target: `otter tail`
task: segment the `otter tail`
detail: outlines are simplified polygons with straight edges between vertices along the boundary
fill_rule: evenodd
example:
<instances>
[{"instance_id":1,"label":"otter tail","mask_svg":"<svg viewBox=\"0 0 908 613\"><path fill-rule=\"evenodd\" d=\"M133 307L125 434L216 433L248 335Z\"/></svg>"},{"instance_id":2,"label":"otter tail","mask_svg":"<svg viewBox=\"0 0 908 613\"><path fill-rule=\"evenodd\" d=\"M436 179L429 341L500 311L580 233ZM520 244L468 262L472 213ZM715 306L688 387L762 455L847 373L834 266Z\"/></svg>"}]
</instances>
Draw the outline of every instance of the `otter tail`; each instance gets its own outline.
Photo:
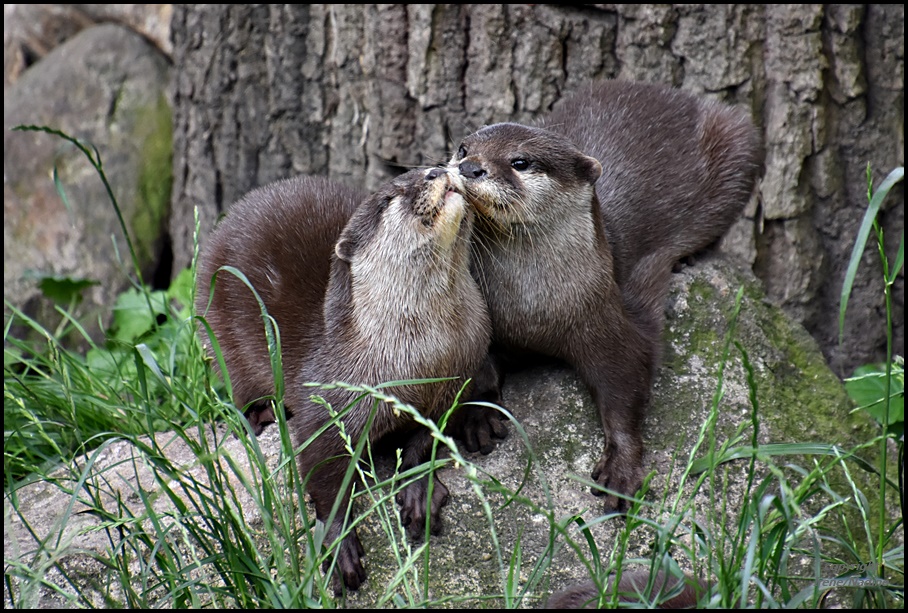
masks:
<instances>
[{"instance_id":1,"label":"otter tail","mask_svg":"<svg viewBox=\"0 0 908 613\"><path fill-rule=\"evenodd\" d=\"M629 603L639 603L645 599L656 604L657 608L670 609L693 608L697 606L700 597L708 593L708 587L706 583L689 575L682 578L672 577L660 570L654 579L651 592L647 595L646 590L649 579L649 571L624 571L617 587L618 602ZM547 609L575 609L584 608L593 609L598 608L600 593L594 582L590 581L572 587L552 595L548 600ZM610 600L613 587L611 579L609 584L602 593L607 601Z\"/></svg>"},{"instance_id":2,"label":"otter tail","mask_svg":"<svg viewBox=\"0 0 908 613\"><path fill-rule=\"evenodd\" d=\"M701 112L699 121L700 147L704 162L704 172L701 178L701 198L711 205L700 208L709 214L707 218L701 220L703 231L699 232L702 243L695 246L695 251L705 248L720 238L739 217L752 195L763 164L764 155L760 136L746 110L717 103L707 103ZM692 254L693 252L679 254L679 258Z\"/></svg>"}]
</instances>

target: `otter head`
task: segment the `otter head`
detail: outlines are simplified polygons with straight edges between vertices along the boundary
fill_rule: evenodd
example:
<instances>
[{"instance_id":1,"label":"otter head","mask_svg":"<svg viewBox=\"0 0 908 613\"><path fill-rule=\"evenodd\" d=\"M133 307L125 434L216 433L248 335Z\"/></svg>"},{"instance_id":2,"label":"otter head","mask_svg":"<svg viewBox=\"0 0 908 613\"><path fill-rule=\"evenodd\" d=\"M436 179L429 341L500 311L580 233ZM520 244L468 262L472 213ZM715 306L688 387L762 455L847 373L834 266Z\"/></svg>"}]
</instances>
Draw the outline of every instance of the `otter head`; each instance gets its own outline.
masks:
<instances>
[{"instance_id":1,"label":"otter head","mask_svg":"<svg viewBox=\"0 0 908 613\"><path fill-rule=\"evenodd\" d=\"M390 331L413 325L427 317L440 317L439 304L449 304L452 287L472 282L469 276L469 235L472 229L473 214L460 192L461 188L458 177L442 168L410 171L388 183L362 203L351 218L336 244L331 282L325 303L326 317L330 320L338 315L355 320L365 335L376 336L375 329L384 328ZM410 319L413 323L389 324L397 316Z\"/></svg>"},{"instance_id":2,"label":"otter head","mask_svg":"<svg viewBox=\"0 0 908 613\"><path fill-rule=\"evenodd\" d=\"M439 256L456 247L458 236L468 235L472 215L461 194L463 184L456 175L441 168L427 170L413 170L398 177L369 197L356 211L343 231L335 247L337 257L355 268L364 258L376 262L392 262L422 257Z\"/></svg>"},{"instance_id":3,"label":"otter head","mask_svg":"<svg viewBox=\"0 0 908 613\"><path fill-rule=\"evenodd\" d=\"M512 123L502 123L486 127L465 138L447 168L463 178L466 197L482 216L500 225L537 223L557 220L563 213L572 214L573 206L588 209L595 192L594 186L603 169L597 160L582 153L567 139L551 131Z\"/></svg>"}]
</instances>

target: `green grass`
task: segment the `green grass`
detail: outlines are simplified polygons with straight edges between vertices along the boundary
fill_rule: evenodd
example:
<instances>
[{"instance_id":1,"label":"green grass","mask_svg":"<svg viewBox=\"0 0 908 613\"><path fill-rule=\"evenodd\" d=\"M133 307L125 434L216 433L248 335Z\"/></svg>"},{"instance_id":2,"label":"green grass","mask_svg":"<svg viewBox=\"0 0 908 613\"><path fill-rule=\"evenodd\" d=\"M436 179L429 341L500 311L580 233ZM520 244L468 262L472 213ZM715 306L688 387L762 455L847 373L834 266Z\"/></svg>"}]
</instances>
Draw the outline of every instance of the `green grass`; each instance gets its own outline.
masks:
<instances>
[{"instance_id":1,"label":"green grass","mask_svg":"<svg viewBox=\"0 0 908 613\"><path fill-rule=\"evenodd\" d=\"M195 270L184 272L167 292L148 292L137 273L136 287L120 298L106 344L96 346L65 309L63 327L50 332L15 309L4 330L5 494L15 515L31 529L18 509L18 490L35 481L66 493L71 503L50 535L34 535L23 551L5 551L4 581L10 605L36 607L40 589L49 589L71 606L160 607L334 607L343 602L321 565L332 560L336 543L325 543L325 531L303 504L305 476L299 475L293 457L309 443L292 441L282 410L277 410L280 454L268 458L230 398L229 386L212 375L211 362L198 341L196 327L205 321L191 310ZM902 524L887 515L887 489L902 489L886 475L894 412L882 410L880 436L862 446L877 450L879 463L872 467L852 450L822 444L775 446L759 445L760 398L746 349L736 342L733 325L723 342L723 358L710 415L688 457L678 457L671 480L681 485L660 495L649 491L651 475L626 518L612 515L564 516L554 506L525 431L514 421L510 429L530 451L525 477L538 479L541 491L507 487L464 455L440 425L429 421L377 388L351 386L363 403L390 403L433 431L436 443L432 461L406 472L377 468L367 440L347 440L348 451L357 458L344 478L359 485L352 507L335 510L348 516L348 529L374 520L397 565L391 583L374 591L374 606L530 606L545 592L556 550L571 549L597 584L604 587L608 576L635 564L679 575L683 568L709 580L712 587L700 604L711 607L824 606L832 593L821 587L821 579L846 575L885 579L888 586L853 588L845 592L845 605L885 608L903 605ZM433 539L410 544L396 510L395 495L407 482L451 464L466 477L493 546L498 589L484 593L440 593L430 583ZM739 359L748 375L752 414L731 439L717 440L712 426L722 406L724 368ZM525 552L520 537L510 552L503 547L495 521L504 506L523 507L544 520L549 537L543 551ZM279 409L283 399L279 329L268 327ZM150 480L123 496L117 472L150 475ZM9 336L14 318L41 336L43 343L28 343ZM57 339L77 332L91 347L84 356L71 351ZM67 136L50 130L81 149L105 182L99 153ZM134 449L119 466L109 466L106 457L125 442ZM617 536L613 542L596 542L594 527L610 525ZM103 552L81 550L79 538L102 537ZM74 538L68 527L82 524L85 515L93 520L91 531ZM187 447L191 465L174 462L171 446ZM892 398L892 357L879 397ZM727 505L736 487L743 487L742 508ZM854 472L871 474L879 489L870 491ZM67 561L87 555L91 573ZM601 589L601 604L616 604L615 593ZM889 286L902 265L900 260L885 272ZM351 408L336 406L338 421ZM643 542L647 555L630 553ZM708 514L694 513L705 499Z\"/></svg>"}]
</instances>

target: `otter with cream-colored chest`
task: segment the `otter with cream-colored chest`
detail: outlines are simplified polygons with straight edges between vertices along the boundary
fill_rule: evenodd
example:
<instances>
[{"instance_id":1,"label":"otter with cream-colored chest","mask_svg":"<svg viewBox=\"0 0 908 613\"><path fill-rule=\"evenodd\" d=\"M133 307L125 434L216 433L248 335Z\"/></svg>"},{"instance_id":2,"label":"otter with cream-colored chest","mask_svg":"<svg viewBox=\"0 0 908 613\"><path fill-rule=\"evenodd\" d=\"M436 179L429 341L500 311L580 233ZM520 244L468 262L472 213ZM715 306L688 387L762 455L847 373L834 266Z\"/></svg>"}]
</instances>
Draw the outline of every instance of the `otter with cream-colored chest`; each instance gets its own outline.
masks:
<instances>
[{"instance_id":1,"label":"otter with cream-colored chest","mask_svg":"<svg viewBox=\"0 0 908 613\"><path fill-rule=\"evenodd\" d=\"M472 393L481 399L491 327L484 301L469 271L469 240L475 212L464 201L460 176L439 168L407 172L369 196L323 178L305 177L276 182L255 190L238 202L214 231L199 261L197 311L205 317L221 347L237 406L243 407L256 435L274 418L270 397L276 392L259 304L242 281L223 267L230 266L242 272L258 293L280 331L288 424L298 447L312 439L299 455L299 464L320 520L328 521L334 501L342 494L341 510L328 527L328 543L341 535L349 491L340 492L349 457L335 425L313 438L332 418L325 406L310 400L315 391L340 412L357 396L342 389L313 390L303 384L313 382L377 385L391 381L455 377L447 381L385 389L434 420L450 407L467 377L473 377ZM402 449L403 471L426 461L432 438L405 414L396 414L384 403L376 409L368 435L372 442L382 439ZM398 495L402 519L412 539L421 537L428 521L433 535L440 530L440 510L448 498L447 488L436 478L431 501L426 477L405 487ZM337 549L337 569L347 588L357 589L365 577L360 543L354 530ZM453 435L475 441L474 429L502 428L494 415L464 406L447 422ZM343 418L346 432L355 442L363 434L372 413L372 402L364 399Z\"/></svg>"},{"instance_id":2,"label":"otter with cream-colored chest","mask_svg":"<svg viewBox=\"0 0 908 613\"><path fill-rule=\"evenodd\" d=\"M746 112L663 86L609 80L583 89L559 105L538 128L510 123L490 125L465 138L447 167L464 177L467 200L479 211L474 238L474 274L487 301L493 325L493 346L505 355L528 352L560 358L576 368L590 391L600 413L605 439L602 455L592 471L593 480L605 490L605 507L622 510L642 483L642 426L659 353L670 272L677 261L715 243L738 217L752 193L761 164L759 137Z\"/></svg>"},{"instance_id":3,"label":"otter with cream-colored chest","mask_svg":"<svg viewBox=\"0 0 908 613\"><path fill-rule=\"evenodd\" d=\"M287 389L287 401L296 413L289 423L298 446L315 437L299 454L299 466L315 505L317 518L327 522L336 499L341 495L340 510L328 527L328 543L342 533L349 491L339 491L350 460L335 424L316 437L316 433L332 419L326 407L309 399L310 390L302 384L311 381L344 381L373 385L393 381L450 377L455 379L431 383L398 386L385 391L418 409L424 415L435 420L451 407L465 380L481 369L487 354L491 328L484 300L470 272L470 237L474 214L461 195L459 178L438 168L405 173L368 198L355 212L337 241L316 342ZM388 435L405 435L402 471L413 467L426 460L432 440L428 432L384 403L377 404L368 437L374 442ZM398 499L411 536L421 535L427 520L437 533L439 512L447 498L447 490L437 478L427 518L428 479L424 479L407 487ZM366 576L361 559L363 551L354 530L343 541L337 552L337 567L348 589L357 589ZM364 399L343 418L346 434L356 442L364 431L372 413L372 402ZM318 392L338 411L354 401L358 394L338 388Z\"/></svg>"},{"instance_id":4,"label":"otter with cream-colored chest","mask_svg":"<svg viewBox=\"0 0 908 613\"><path fill-rule=\"evenodd\" d=\"M277 181L252 190L232 206L203 245L198 264L196 312L203 315L218 343L231 382L234 404L243 411L255 435L275 420L273 398L275 391L274 377L260 305L242 279L223 267L231 266L243 274L258 294L280 332L283 371L290 374L298 370L318 339L332 256L342 231L367 194L324 177L303 176ZM449 422L449 433L463 441L468 450L489 453L494 447L493 439L506 437L507 430L496 411L464 405ZM473 400L495 400L494 373L487 363L474 375ZM203 328L200 335L212 354L212 342ZM285 401L286 417L291 418L294 407ZM376 330L383 330L382 321L377 321ZM395 311L407 306L397 304Z\"/></svg>"}]
</instances>

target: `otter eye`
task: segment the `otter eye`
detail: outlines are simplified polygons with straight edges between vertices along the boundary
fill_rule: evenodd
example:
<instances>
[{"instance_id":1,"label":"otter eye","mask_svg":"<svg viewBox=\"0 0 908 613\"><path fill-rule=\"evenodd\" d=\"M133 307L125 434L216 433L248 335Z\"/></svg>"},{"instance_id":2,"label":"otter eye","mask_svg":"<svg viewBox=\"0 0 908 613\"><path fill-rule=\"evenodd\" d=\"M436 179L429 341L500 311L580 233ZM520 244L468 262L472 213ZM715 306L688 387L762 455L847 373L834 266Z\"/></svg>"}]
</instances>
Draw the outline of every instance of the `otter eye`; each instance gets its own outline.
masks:
<instances>
[{"instance_id":1,"label":"otter eye","mask_svg":"<svg viewBox=\"0 0 908 613\"><path fill-rule=\"evenodd\" d=\"M462 159L466 157L467 153L465 147L461 145L458 150L457 155L457 159Z\"/></svg>"},{"instance_id":2,"label":"otter eye","mask_svg":"<svg viewBox=\"0 0 908 613\"><path fill-rule=\"evenodd\" d=\"M527 170L530 166L530 161L520 158L511 161L511 166L516 170L521 172Z\"/></svg>"}]
</instances>

